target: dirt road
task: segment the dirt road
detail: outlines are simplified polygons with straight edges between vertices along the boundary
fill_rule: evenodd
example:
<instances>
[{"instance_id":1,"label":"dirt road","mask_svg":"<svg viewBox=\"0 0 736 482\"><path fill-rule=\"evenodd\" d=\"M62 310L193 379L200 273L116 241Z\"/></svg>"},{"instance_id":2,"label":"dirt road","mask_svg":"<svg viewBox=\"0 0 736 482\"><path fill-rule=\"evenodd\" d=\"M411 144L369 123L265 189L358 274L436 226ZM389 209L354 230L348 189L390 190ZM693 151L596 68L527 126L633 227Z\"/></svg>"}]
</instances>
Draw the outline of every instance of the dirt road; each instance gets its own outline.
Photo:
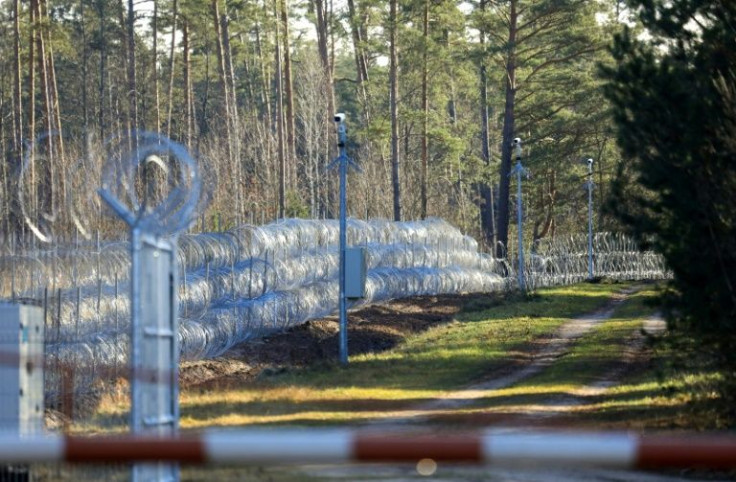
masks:
<instances>
[{"instance_id":1,"label":"dirt road","mask_svg":"<svg viewBox=\"0 0 736 482\"><path fill-rule=\"evenodd\" d=\"M693 480L721 480L712 474L688 472L654 473L596 469L569 469L537 470L528 467L506 468L442 465L438 466L390 465L383 464L378 466L301 466L264 469L254 480L287 481L411 481L428 479L442 481L517 481L670 482ZM521 361L491 372L474 384L447 394L440 398L397 412L395 416L366 424L366 430L382 430L421 426L434 419L476 404L491 391L511 387L548 369L569 352L579 339L610 318L616 310L637 288L616 294L604 307L563 324L555 333L532 343L524 353ZM275 336L261 344L250 344L233 359L193 363L185 369L185 384L190 386L239 384L252 379L263 370L278 370L280 365L298 366L336 357L336 320L328 319L314 322L289 333ZM351 329L351 346L360 351L371 351L390 348L409 334L451 321L470 297L433 297L372 307L350 315L356 329ZM591 383L571 393L553 395L533 405L519 405L514 413L505 413L503 425L513 432L541 424L554 425L555 418L586 402L586 397L602 394L619 383L633 362L640 362L644 352L644 337L638 329L631 334L618 362L611 364ZM644 331L657 332L664 328L662 320L655 316L645 322Z\"/></svg>"}]
</instances>

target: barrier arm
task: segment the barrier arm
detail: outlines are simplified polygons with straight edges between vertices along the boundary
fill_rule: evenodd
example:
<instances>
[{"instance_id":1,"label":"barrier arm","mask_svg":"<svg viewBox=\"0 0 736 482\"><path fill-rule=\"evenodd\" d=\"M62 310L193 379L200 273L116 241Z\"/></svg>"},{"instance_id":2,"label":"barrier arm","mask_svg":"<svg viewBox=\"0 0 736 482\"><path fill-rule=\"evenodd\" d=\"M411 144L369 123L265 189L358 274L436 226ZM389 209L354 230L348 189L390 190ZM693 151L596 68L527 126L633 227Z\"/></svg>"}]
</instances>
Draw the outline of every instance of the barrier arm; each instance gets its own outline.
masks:
<instances>
[{"instance_id":1,"label":"barrier arm","mask_svg":"<svg viewBox=\"0 0 736 482\"><path fill-rule=\"evenodd\" d=\"M63 435L20 437L7 434L0 435L0 463L70 463L179 462L187 464L236 464L357 463L417 462L423 458L442 462L485 464L500 466L575 466L621 468L625 469L693 467L719 469L736 468L736 435L640 435L625 433L528 432L511 434L494 431L467 434L441 435L381 434L351 430L244 430L240 431L214 431L174 437L149 437L129 435L84 437Z\"/></svg>"}]
</instances>

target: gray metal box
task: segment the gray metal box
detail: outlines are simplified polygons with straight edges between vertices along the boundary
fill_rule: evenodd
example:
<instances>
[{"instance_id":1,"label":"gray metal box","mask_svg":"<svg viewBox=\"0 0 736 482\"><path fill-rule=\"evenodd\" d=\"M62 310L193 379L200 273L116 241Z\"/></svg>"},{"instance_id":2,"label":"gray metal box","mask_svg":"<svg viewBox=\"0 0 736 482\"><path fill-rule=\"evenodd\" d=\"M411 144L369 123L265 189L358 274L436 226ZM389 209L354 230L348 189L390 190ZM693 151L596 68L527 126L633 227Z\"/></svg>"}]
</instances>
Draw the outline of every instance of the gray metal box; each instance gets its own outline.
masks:
<instances>
[{"instance_id":1,"label":"gray metal box","mask_svg":"<svg viewBox=\"0 0 736 482\"><path fill-rule=\"evenodd\" d=\"M42 433L44 416L43 392L44 328L43 311L40 307L7 303L0 303L0 430L21 435L28 435Z\"/></svg>"},{"instance_id":2,"label":"gray metal box","mask_svg":"<svg viewBox=\"0 0 736 482\"><path fill-rule=\"evenodd\" d=\"M348 298L365 298L365 291L367 266L366 262L365 249L361 247L348 247L345 252L345 296Z\"/></svg>"}]
</instances>

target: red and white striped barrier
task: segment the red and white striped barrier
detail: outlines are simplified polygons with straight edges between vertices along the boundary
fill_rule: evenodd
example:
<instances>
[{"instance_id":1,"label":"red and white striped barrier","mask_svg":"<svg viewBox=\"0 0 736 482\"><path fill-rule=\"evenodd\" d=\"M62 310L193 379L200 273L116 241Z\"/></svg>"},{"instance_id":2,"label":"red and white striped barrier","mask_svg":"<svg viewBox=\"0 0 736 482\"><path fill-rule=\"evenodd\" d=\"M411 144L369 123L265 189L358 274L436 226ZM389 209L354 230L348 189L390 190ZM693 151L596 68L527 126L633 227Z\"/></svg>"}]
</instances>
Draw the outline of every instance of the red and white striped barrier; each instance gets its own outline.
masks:
<instances>
[{"instance_id":1,"label":"red and white striped barrier","mask_svg":"<svg viewBox=\"0 0 736 482\"><path fill-rule=\"evenodd\" d=\"M19 438L14 435L0 434L0 463L24 463L59 462L92 463L148 461L162 461L188 463L264 464L379 462L416 462L422 459L449 462L501 465L565 465L628 468L700 467L707 468L736 468L736 437L717 435L642 436L622 433L509 433L489 432L467 435L422 435L362 433L354 430L275 430L215 431L172 438L155 438L126 435L85 437L59 435Z\"/></svg>"}]
</instances>

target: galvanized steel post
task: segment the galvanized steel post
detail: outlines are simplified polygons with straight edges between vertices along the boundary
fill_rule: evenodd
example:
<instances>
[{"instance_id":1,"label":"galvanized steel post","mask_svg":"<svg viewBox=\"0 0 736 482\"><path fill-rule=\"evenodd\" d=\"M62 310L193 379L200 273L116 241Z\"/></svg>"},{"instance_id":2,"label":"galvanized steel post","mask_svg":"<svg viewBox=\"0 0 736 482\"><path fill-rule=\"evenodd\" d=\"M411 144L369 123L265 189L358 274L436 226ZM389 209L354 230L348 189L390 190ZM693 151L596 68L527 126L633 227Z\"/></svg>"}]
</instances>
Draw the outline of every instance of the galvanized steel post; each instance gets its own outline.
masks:
<instances>
[{"instance_id":1,"label":"galvanized steel post","mask_svg":"<svg viewBox=\"0 0 736 482\"><path fill-rule=\"evenodd\" d=\"M512 143L515 152L516 162L514 170L517 176L517 217L518 239L518 278L519 288L522 292L526 290L525 275L525 268L523 242L523 218L522 195L522 175L528 174L521 164L522 150L522 142L520 138L515 138Z\"/></svg>"},{"instance_id":2,"label":"galvanized steel post","mask_svg":"<svg viewBox=\"0 0 736 482\"><path fill-rule=\"evenodd\" d=\"M347 307L345 292L345 256L347 240L346 229L346 197L347 167L348 159L345 152L346 136L346 130L344 114L336 114L335 119L337 127L339 155L338 160L339 164L340 190L339 239L339 323L340 327L339 334L339 351L340 363L344 365L348 363Z\"/></svg>"},{"instance_id":3,"label":"galvanized steel post","mask_svg":"<svg viewBox=\"0 0 736 482\"><path fill-rule=\"evenodd\" d=\"M587 159L588 173L587 187L588 193L588 277L592 280L594 276L593 263L593 220L592 199L593 181L592 177L593 173L593 159L589 158Z\"/></svg>"},{"instance_id":4,"label":"galvanized steel post","mask_svg":"<svg viewBox=\"0 0 736 482\"><path fill-rule=\"evenodd\" d=\"M179 360L178 313L177 234L188 226L195 213L201 187L196 164L183 147L157 135L134 133L133 151L118 159L124 166L110 166L110 174L98 192L104 201L130 226L131 244L131 312L130 329L131 401L130 428L135 435L174 436L178 429L179 410L178 403L178 364ZM135 185L136 179L121 178L120 173L134 173L140 164L147 164L154 158L175 187L159 206L152 206L148 197L139 202L129 187ZM133 467L132 477L134 481L179 480L178 465L160 462L152 464L138 464ZM153 191L153 187L147 184L145 192L149 197ZM127 202L123 202L113 191L118 191ZM172 167L164 163L162 158L168 159Z\"/></svg>"},{"instance_id":5,"label":"galvanized steel post","mask_svg":"<svg viewBox=\"0 0 736 482\"><path fill-rule=\"evenodd\" d=\"M347 301L345 291L346 274L345 267L345 255L347 247L347 229L346 225L347 211L347 195L346 191L347 175L347 169L351 167L360 172L359 168L346 154L347 131L345 113L336 113L333 120L336 124L338 138L339 156L328 167L333 168L336 164L339 169L340 185L339 248L339 317L340 321L339 344L339 356L341 364L348 364L347 316Z\"/></svg>"}]
</instances>

